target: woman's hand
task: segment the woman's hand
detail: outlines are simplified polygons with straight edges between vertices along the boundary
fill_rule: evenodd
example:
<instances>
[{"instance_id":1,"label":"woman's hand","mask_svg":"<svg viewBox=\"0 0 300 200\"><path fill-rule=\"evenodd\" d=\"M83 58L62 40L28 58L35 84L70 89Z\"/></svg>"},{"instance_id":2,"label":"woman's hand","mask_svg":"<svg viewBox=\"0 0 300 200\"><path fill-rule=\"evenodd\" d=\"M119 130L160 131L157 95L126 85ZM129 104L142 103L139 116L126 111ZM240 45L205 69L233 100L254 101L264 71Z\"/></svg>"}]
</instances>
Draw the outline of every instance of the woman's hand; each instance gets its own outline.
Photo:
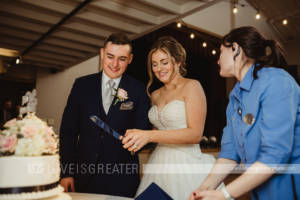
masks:
<instances>
[{"instance_id":1,"label":"woman's hand","mask_svg":"<svg viewBox=\"0 0 300 200\"><path fill-rule=\"evenodd\" d=\"M124 148L131 152L136 152L138 151L148 143L150 142L150 138L149 131L136 129L131 129L127 130L125 135L122 139L123 147Z\"/></svg>"},{"instance_id":2,"label":"woman's hand","mask_svg":"<svg viewBox=\"0 0 300 200\"><path fill-rule=\"evenodd\" d=\"M218 190L207 190L203 191L193 192L191 196L190 195L190 200L226 200L222 191Z\"/></svg>"},{"instance_id":3,"label":"woman's hand","mask_svg":"<svg viewBox=\"0 0 300 200\"><path fill-rule=\"evenodd\" d=\"M196 198L196 194L200 193L200 192L209 190L210 189L207 185L203 184L201 184L197 189L193 191L189 198L189 200L194 200L198 199Z\"/></svg>"}]
</instances>

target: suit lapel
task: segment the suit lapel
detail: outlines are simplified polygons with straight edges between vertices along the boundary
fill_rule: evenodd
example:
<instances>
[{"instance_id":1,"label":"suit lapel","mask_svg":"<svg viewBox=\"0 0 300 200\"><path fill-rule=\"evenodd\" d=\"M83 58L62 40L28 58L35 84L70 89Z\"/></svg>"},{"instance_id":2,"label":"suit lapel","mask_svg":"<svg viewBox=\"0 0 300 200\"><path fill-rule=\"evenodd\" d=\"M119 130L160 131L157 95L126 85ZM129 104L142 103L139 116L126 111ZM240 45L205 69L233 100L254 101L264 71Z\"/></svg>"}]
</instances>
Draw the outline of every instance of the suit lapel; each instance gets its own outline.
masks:
<instances>
[{"instance_id":1,"label":"suit lapel","mask_svg":"<svg viewBox=\"0 0 300 200\"><path fill-rule=\"evenodd\" d=\"M102 101L102 73L104 72L99 72L99 76L97 77L96 88L97 88L96 91L96 95L98 104L99 116L103 119L104 116L106 119L106 113L105 113Z\"/></svg>"}]
</instances>

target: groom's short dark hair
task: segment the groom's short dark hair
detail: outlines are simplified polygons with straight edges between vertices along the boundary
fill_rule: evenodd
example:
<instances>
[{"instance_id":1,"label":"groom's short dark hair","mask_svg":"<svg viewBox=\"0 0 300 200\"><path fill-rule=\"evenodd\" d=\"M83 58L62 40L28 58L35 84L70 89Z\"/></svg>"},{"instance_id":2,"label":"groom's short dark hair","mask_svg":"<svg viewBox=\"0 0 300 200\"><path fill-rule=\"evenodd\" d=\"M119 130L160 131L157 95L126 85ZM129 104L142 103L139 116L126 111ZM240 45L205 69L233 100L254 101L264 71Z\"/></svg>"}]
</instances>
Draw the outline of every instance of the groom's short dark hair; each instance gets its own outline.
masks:
<instances>
[{"instance_id":1,"label":"groom's short dark hair","mask_svg":"<svg viewBox=\"0 0 300 200\"><path fill-rule=\"evenodd\" d=\"M113 44L124 45L128 44L130 47L132 51L132 43L131 41L125 33L119 32L117 33L113 33L107 37L107 38L104 43L104 49L108 42L111 42Z\"/></svg>"}]
</instances>

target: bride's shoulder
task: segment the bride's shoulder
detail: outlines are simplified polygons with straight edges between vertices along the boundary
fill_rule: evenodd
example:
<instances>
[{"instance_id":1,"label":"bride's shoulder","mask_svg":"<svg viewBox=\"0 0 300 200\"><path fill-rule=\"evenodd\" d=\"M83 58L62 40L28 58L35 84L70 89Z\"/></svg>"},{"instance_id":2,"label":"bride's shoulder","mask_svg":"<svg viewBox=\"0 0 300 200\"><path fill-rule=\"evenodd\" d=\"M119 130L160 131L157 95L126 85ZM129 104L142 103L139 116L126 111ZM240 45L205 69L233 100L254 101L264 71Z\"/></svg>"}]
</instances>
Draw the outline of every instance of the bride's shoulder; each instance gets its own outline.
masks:
<instances>
[{"instance_id":1,"label":"bride's shoulder","mask_svg":"<svg viewBox=\"0 0 300 200\"><path fill-rule=\"evenodd\" d=\"M194 97L196 96L201 97L205 97L204 89L202 88L201 84L198 80L192 79L188 79L183 90L183 93L186 98L190 97Z\"/></svg>"},{"instance_id":2,"label":"bride's shoulder","mask_svg":"<svg viewBox=\"0 0 300 200\"><path fill-rule=\"evenodd\" d=\"M184 90L186 91L187 90L193 90L197 88L200 89L202 89L202 87L199 81L198 80L185 78Z\"/></svg>"}]
</instances>

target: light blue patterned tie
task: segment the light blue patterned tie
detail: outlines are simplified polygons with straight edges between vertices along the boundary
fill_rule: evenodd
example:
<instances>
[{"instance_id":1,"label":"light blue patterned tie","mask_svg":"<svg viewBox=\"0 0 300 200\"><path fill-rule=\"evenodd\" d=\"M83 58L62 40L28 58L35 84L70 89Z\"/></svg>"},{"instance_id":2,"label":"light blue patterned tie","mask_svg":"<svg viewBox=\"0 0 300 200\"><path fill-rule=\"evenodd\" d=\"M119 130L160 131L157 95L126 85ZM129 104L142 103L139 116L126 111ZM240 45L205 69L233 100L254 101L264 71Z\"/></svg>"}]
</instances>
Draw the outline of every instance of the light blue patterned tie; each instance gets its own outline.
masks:
<instances>
[{"instance_id":1,"label":"light blue patterned tie","mask_svg":"<svg viewBox=\"0 0 300 200\"><path fill-rule=\"evenodd\" d=\"M115 82L113 80L109 80L109 82L108 80L105 86L105 91L103 97L103 104L106 115L108 113L109 109L114 97L113 95L114 93L114 88Z\"/></svg>"}]
</instances>

